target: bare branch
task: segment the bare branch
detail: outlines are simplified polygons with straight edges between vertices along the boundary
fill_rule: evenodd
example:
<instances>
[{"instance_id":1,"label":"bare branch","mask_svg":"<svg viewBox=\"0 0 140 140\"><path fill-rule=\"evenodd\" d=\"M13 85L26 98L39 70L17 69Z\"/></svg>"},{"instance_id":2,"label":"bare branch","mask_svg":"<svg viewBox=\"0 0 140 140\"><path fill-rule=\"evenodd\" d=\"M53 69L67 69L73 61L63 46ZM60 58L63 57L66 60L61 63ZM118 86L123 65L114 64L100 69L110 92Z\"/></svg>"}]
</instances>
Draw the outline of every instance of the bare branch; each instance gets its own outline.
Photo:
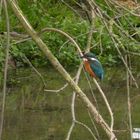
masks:
<instances>
[{"instance_id":1,"label":"bare branch","mask_svg":"<svg viewBox=\"0 0 140 140\"><path fill-rule=\"evenodd\" d=\"M81 125L87 129L91 134L94 139L97 140L97 139L90 128L88 126L81 122L77 121L75 121L76 123Z\"/></svg>"},{"instance_id":2,"label":"bare branch","mask_svg":"<svg viewBox=\"0 0 140 140\"><path fill-rule=\"evenodd\" d=\"M127 92L127 98L128 112L129 125L130 133L130 139L133 140L132 135L133 130L131 129L133 129L132 124L131 110L131 106L130 97L130 85L129 87L130 82L130 78L127 70L126 71L126 76L127 80L126 78ZM128 63L128 59L127 56L128 58L127 54L125 58L126 59L126 63Z\"/></svg>"},{"instance_id":3,"label":"bare branch","mask_svg":"<svg viewBox=\"0 0 140 140\"><path fill-rule=\"evenodd\" d=\"M44 28L44 30L43 28L41 32L51 31L60 33L61 34L68 38L75 46L76 47L78 51L81 56L83 55L81 50L79 46L73 38L69 35L61 30L54 28Z\"/></svg>"},{"instance_id":4,"label":"bare branch","mask_svg":"<svg viewBox=\"0 0 140 140\"><path fill-rule=\"evenodd\" d=\"M139 53L137 52L133 52L126 50L126 53L138 56L140 56L140 51Z\"/></svg>"},{"instance_id":5,"label":"bare branch","mask_svg":"<svg viewBox=\"0 0 140 140\"><path fill-rule=\"evenodd\" d=\"M6 50L5 48L6 53L5 51L6 56L5 59L4 74L3 88L3 92L2 105L1 115L0 126L0 140L2 140L3 125L4 121L4 115L5 107L6 95L7 83L7 79L8 65L9 55L10 41L10 34L9 36L10 30L10 24L9 17L8 13L7 4L6 0L3 1L4 6L4 10L6 18L6 23L7 33Z\"/></svg>"},{"instance_id":6,"label":"bare branch","mask_svg":"<svg viewBox=\"0 0 140 140\"><path fill-rule=\"evenodd\" d=\"M60 0L68 7L75 13L80 17L82 18L80 14L72 7L66 2L64 0Z\"/></svg>"},{"instance_id":7,"label":"bare branch","mask_svg":"<svg viewBox=\"0 0 140 140\"><path fill-rule=\"evenodd\" d=\"M105 95L103 91L98 83L94 77L93 80L98 89L102 96L104 100L108 110L110 114L111 119L111 123L110 127L112 132L113 132L114 123L114 119L112 110ZM112 134L111 140L113 140L114 139Z\"/></svg>"},{"instance_id":8,"label":"bare branch","mask_svg":"<svg viewBox=\"0 0 140 140\"><path fill-rule=\"evenodd\" d=\"M9 3L12 8L12 9L17 17L20 21L27 32L33 39L36 43L38 46L44 53L48 58L54 67L54 68L58 70L61 75L66 79L69 84L73 89L79 96L82 100L83 102L88 108L91 113L94 117L94 118L101 126L105 131L109 138L111 138L113 134L113 139L117 139L116 138L115 134L111 131L109 126L108 125L104 120L100 114L98 112L95 107L90 101L87 97L79 87L72 79L71 77L59 62L54 56L45 44L38 36L36 32L32 27L27 20L23 15L20 8L18 6L14 0L8 0ZM67 34L66 35L67 37Z\"/></svg>"},{"instance_id":9,"label":"bare branch","mask_svg":"<svg viewBox=\"0 0 140 140\"><path fill-rule=\"evenodd\" d=\"M75 113L75 104L76 92L73 92L72 101L71 105L72 119L72 123L70 128L67 134L66 140L69 140L74 127L76 122L79 122L77 123L81 124L87 128L94 138L95 140L96 138L92 132L91 129L86 126L82 123L76 120ZM93 23L92 21L90 32L89 30L87 45L85 52L89 52L90 50L91 44L91 40L93 32ZM80 75L81 73L81 71L83 67L83 63L81 63L78 70L76 77L76 81L75 79L76 84L78 84Z\"/></svg>"},{"instance_id":10,"label":"bare branch","mask_svg":"<svg viewBox=\"0 0 140 140\"><path fill-rule=\"evenodd\" d=\"M67 140L69 140L72 132L75 125L76 120L75 113L75 104L76 92L73 92L72 100L71 107L72 119L72 123L67 134L66 139ZM83 63L81 63L77 72L76 76L75 83L78 84L81 72L83 65Z\"/></svg>"},{"instance_id":11,"label":"bare branch","mask_svg":"<svg viewBox=\"0 0 140 140\"><path fill-rule=\"evenodd\" d=\"M63 91L68 85L68 83L65 84L65 85L60 88L56 90L50 90L46 89L43 91L56 93Z\"/></svg>"},{"instance_id":12,"label":"bare branch","mask_svg":"<svg viewBox=\"0 0 140 140\"><path fill-rule=\"evenodd\" d=\"M25 55L23 55L24 58L30 66L36 73L40 78L44 85L45 87L46 85L45 81L40 72L36 69Z\"/></svg>"},{"instance_id":13,"label":"bare branch","mask_svg":"<svg viewBox=\"0 0 140 140\"><path fill-rule=\"evenodd\" d=\"M92 117L89 111L88 110L88 114L91 120L93 126L97 135L98 139L99 140L101 140L100 135L96 126L93 119L92 118Z\"/></svg>"}]
</instances>

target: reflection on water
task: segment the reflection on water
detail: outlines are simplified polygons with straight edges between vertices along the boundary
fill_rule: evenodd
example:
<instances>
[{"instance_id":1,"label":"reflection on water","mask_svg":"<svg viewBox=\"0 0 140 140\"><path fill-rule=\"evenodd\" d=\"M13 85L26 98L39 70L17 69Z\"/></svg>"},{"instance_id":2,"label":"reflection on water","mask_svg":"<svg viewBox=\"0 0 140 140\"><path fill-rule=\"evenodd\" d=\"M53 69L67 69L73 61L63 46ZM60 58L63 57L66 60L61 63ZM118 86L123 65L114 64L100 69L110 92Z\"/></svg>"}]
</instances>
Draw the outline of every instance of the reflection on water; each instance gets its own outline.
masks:
<instances>
[{"instance_id":1,"label":"reflection on water","mask_svg":"<svg viewBox=\"0 0 140 140\"><path fill-rule=\"evenodd\" d=\"M15 111L6 113L6 119L4 133L4 138L8 140L8 139L13 140L17 139L18 140L38 140L53 139L57 137L58 140L64 139L64 135L66 131L64 130L65 122L67 122L67 119L63 117L65 116L64 113L62 113L55 111L51 112L33 111L29 110L31 111L27 111L21 112Z\"/></svg>"},{"instance_id":2,"label":"reflection on water","mask_svg":"<svg viewBox=\"0 0 140 140\"><path fill-rule=\"evenodd\" d=\"M71 103L72 91L70 87L68 87L63 91L57 94L49 92L44 92L44 88L42 83L40 79L32 70L28 69L21 70L15 72L11 72L9 76L8 87L9 87L8 92L6 103L6 107L4 123L3 140L64 140L71 124L71 112L70 107ZM115 119L115 125L114 127L119 140L129 140L128 125L127 103L126 82L125 76L125 71L111 70L107 70L105 80L101 83L103 90L104 90L113 110ZM140 112L139 114L140 106L140 101L139 90L132 86L131 90L132 108L132 121L134 127L140 127ZM53 70L46 71L40 70L45 80L48 89L57 89L66 83L57 72ZM77 120L83 122L89 126L93 131L96 135L95 131L87 112L85 107L77 95L76 102L76 116ZM89 132L84 128L82 126L76 125L73 131L71 138L73 140L91 140L93 139ZM109 117L108 112L103 101L100 95L93 82L91 80L94 93L98 102L98 108L104 118L108 123ZM95 103L91 94L85 77L83 74L80 80L80 85L82 89L87 95L93 103ZM98 130L99 130L101 135L101 139L107 140L106 136L99 126L97 126ZM74 75L74 73L71 74Z\"/></svg>"}]
</instances>

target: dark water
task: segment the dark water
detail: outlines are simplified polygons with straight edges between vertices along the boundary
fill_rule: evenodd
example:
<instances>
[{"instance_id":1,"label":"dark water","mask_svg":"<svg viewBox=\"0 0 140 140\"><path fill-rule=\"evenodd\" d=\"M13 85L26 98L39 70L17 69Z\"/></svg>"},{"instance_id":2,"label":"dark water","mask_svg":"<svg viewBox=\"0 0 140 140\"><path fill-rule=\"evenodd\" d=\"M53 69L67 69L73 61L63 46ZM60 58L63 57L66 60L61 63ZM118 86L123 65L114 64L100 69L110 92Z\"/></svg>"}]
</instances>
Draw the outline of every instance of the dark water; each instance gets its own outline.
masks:
<instances>
[{"instance_id":1,"label":"dark water","mask_svg":"<svg viewBox=\"0 0 140 140\"><path fill-rule=\"evenodd\" d=\"M6 107L5 114L3 135L2 139L5 140L63 140L65 139L72 120L71 113L71 107L70 109L72 94L72 90L69 86L59 93L45 92L44 89L43 83L34 71L30 69L22 69L18 70L9 72L8 93L6 97ZM115 124L114 126L115 132L119 140L130 140L129 127L128 121L127 98L126 82L125 73L125 69L118 70L118 68L111 69L107 69L105 79L100 84L107 97L112 108L114 114ZM55 70L51 69L41 69L40 72L43 76L46 83L46 89L57 89L63 86L65 82L61 76ZM133 82L130 90L132 110L132 121L133 127L140 127L140 90L135 88ZM96 133L88 114L88 113L80 98L77 95L76 100L75 111L77 120L82 122L88 125L96 136ZM100 95L92 80L91 82L92 88L98 104L97 107L105 120L109 122L110 117L101 96ZM89 132L83 127L77 124L75 127L71 136L71 140L92 140L93 138ZM95 102L91 93L85 77L83 73L79 84L82 89L87 95L95 105ZM107 140L106 134L102 130L97 124L97 126L100 136L100 140ZM134 74L140 87L140 74L137 68ZM75 72L71 72L74 77Z\"/></svg>"}]
</instances>

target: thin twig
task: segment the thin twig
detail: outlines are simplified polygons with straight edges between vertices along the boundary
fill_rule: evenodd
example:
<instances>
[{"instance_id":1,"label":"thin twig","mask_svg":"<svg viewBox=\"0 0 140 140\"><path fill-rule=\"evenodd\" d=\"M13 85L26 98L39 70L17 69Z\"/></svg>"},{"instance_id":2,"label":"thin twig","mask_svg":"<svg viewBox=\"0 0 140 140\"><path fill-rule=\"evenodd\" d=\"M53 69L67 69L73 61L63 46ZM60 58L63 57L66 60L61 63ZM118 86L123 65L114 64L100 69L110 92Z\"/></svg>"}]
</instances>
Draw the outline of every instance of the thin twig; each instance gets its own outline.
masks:
<instances>
[{"instance_id":1,"label":"thin twig","mask_svg":"<svg viewBox=\"0 0 140 140\"><path fill-rule=\"evenodd\" d=\"M133 140L132 135L132 131L133 133L132 128L133 130L132 123L131 112L131 108L130 95L130 89L129 82L130 84L130 79L127 69L126 72L126 78L127 92L127 98L128 112L129 125L130 135L130 139ZM126 58L126 63L128 63L128 59L126 54L125 60Z\"/></svg>"},{"instance_id":2,"label":"thin twig","mask_svg":"<svg viewBox=\"0 0 140 140\"><path fill-rule=\"evenodd\" d=\"M44 79L40 72L36 69L25 55L23 55L24 58L30 66L36 73L40 78L46 88L46 84Z\"/></svg>"},{"instance_id":3,"label":"thin twig","mask_svg":"<svg viewBox=\"0 0 140 140\"><path fill-rule=\"evenodd\" d=\"M94 19L95 21L95 14L92 8L91 10L91 17L92 15L91 19L92 19L89 31L87 42L86 49L85 48L85 53L90 51L92 42L93 31L95 28L94 22L95 24ZM98 103L97 102L96 98L93 92L93 90L91 84L89 80L89 78L84 69L84 73L86 78L88 82L89 87L91 91L92 96L94 100L98 110L99 111Z\"/></svg>"},{"instance_id":4,"label":"thin twig","mask_svg":"<svg viewBox=\"0 0 140 140\"><path fill-rule=\"evenodd\" d=\"M61 88L55 90L51 89L44 89L44 91L49 92L58 93L64 90L69 84L68 83L64 84ZM77 78L75 77L72 79L75 80Z\"/></svg>"},{"instance_id":5,"label":"thin twig","mask_svg":"<svg viewBox=\"0 0 140 140\"><path fill-rule=\"evenodd\" d=\"M126 53L138 56L140 56L140 52L138 53L139 52L134 52L126 50Z\"/></svg>"},{"instance_id":6,"label":"thin twig","mask_svg":"<svg viewBox=\"0 0 140 140\"><path fill-rule=\"evenodd\" d=\"M83 69L84 73L85 76L89 86L91 93L92 96L95 102L96 107L97 107L99 113L99 106L96 98L94 94L93 89L91 84L89 75L86 73L85 69Z\"/></svg>"},{"instance_id":7,"label":"thin twig","mask_svg":"<svg viewBox=\"0 0 140 140\"><path fill-rule=\"evenodd\" d=\"M75 104L76 92L73 92L72 101L71 105L72 119L72 123L67 134L66 140L69 140L74 127L76 122L79 122L77 123L81 124L85 127L87 128L94 138L95 140L96 138L92 132L91 129L84 125L83 125L84 124L76 120L75 113ZM85 52L88 52L90 50L91 44L91 40L93 32L93 21L91 27L91 28L89 32L88 37L87 46ZM76 84L78 84L80 75L81 73L81 71L83 67L83 63L81 63L79 67L78 71L76 75L76 81L75 79Z\"/></svg>"},{"instance_id":8,"label":"thin twig","mask_svg":"<svg viewBox=\"0 0 140 140\"><path fill-rule=\"evenodd\" d=\"M88 114L89 116L91 121L96 133L98 138L98 140L101 140L99 132L94 122L94 120L93 120L91 115L89 111L88 110Z\"/></svg>"},{"instance_id":9,"label":"thin twig","mask_svg":"<svg viewBox=\"0 0 140 140\"><path fill-rule=\"evenodd\" d=\"M74 44L78 51L81 56L83 55L81 50L79 46L73 38L69 35L63 31L55 28L45 28L41 30L41 34L43 32L49 31L53 32L51 31L56 32L57 32L65 36L66 37Z\"/></svg>"},{"instance_id":10,"label":"thin twig","mask_svg":"<svg viewBox=\"0 0 140 140\"><path fill-rule=\"evenodd\" d=\"M114 123L114 119L112 110L105 95L103 91L98 83L94 77L93 80L95 84L102 96L104 100L110 115L111 120L110 127L111 131L113 132ZM97 11L96 9L95 11L95 6L97 8L96 4L93 2L94 6L92 4L90 0L88 0L88 2L91 7L91 9L95 12L94 15ZM112 134L111 139L111 140L115 139L114 138ZM103 17L102 16L102 18L103 18Z\"/></svg>"},{"instance_id":11,"label":"thin twig","mask_svg":"<svg viewBox=\"0 0 140 140\"><path fill-rule=\"evenodd\" d=\"M71 6L66 2L63 0L61 0L63 3L75 13L82 19L81 15Z\"/></svg>"},{"instance_id":12,"label":"thin twig","mask_svg":"<svg viewBox=\"0 0 140 140\"><path fill-rule=\"evenodd\" d=\"M3 1L4 6L4 10L6 18L6 22L7 34L7 38L6 51L5 64L4 71L4 75L3 88L3 92L2 105L1 116L0 131L0 140L2 139L3 126L4 122L4 113L5 109L6 95L7 83L7 79L8 65L9 55L10 41L10 34L9 36L10 30L10 24L8 12L7 8L7 4L6 0Z\"/></svg>"},{"instance_id":13,"label":"thin twig","mask_svg":"<svg viewBox=\"0 0 140 140\"><path fill-rule=\"evenodd\" d=\"M102 27L100 31L100 40L99 38L100 42L99 40L100 44L100 55L102 55L103 51L102 42L102 38L103 28L105 27Z\"/></svg>"},{"instance_id":14,"label":"thin twig","mask_svg":"<svg viewBox=\"0 0 140 140\"><path fill-rule=\"evenodd\" d=\"M60 88L56 90L52 90L46 89L43 91L49 92L58 93L64 90L68 85L68 83L65 84L65 85Z\"/></svg>"},{"instance_id":15,"label":"thin twig","mask_svg":"<svg viewBox=\"0 0 140 140\"><path fill-rule=\"evenodd\" d=\"M89 131L94 139L97 140L97 139L90 128L85 124L81 122L77 121L75 121L76 123L81 125Z\"/></svg>"},{"instance_id":16,"label":"thin twig","mask_svg":"<svg viewBox=\"0 0 140 140\"><path fill-rule=\"evenodd\" d=\"M93 80L95 84L102 96L104 100L108 110L110 114L111 119L111 123L110 126L112 133L113 131L114 123L114 119L112 110L105 95L103 91L98 83L94 77ZM113 135L111 139L112 140L113 139Z\"/></svg>"},{"instance_id":17,"label":"thin twig","mask_svg":"<svg viewBox=\"0 0 140 140\"><path fill-rule=\"evenodd\" d=\"M76 120L75 113L75 102L76 94L74 91L73 93L71 106L72 118L72 123L69 130L67 134L67 136L65 140L69 140L72 132L75 125L75 123L77 123L81 125L87 129L91 134L95 140L97 140L96 136L94 135L92 131L88 126L81 122ZM79 67L78 71L76 75L76 81L74 81L78 84L81 72L83 65L83 63L81 63Z\"/></svg>"},{"instance_id":18,"label":"thin twig","mask_svg":"<svg viewBox=\"0 0 140 140\"><path fill-rule=\"evenodd\" d=\"M69 140L72 132L75 125L76 118L75 115L75 104L76 92L73 92L71 106L72 119L72 123L70 127L65 140ZM77 72L75 81L76 83L77 84L78 84L81 72L83 65L83 63L81 63Z\"/></svg>"},{"instance_id":19,"label":"thin twig","mask_svg":"<svg viewBox=\"0 0 140 140\"><path fill-rule=\"evenodd\" d=\"M92 19L91 23L91 27L90 27L87 41L87 45L85 51L85 52L89 52L91 47L92 39L94 27L94 24L95 14L93 9L91 9L91 17L92 15L91 19Z\"/></svg>"}]
</instances>

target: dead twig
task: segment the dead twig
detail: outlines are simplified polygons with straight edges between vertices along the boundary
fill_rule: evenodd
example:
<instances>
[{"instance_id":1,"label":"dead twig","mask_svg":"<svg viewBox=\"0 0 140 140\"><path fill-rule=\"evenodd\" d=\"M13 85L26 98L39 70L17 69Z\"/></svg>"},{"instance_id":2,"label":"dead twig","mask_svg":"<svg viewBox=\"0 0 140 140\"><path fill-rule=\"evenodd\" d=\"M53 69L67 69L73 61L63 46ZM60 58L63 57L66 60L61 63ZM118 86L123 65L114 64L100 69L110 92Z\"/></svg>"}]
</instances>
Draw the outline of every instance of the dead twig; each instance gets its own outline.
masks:
<instances>
[{"instance_id":1,"label":"dead twig","mask_svg":"<svg viewBox=\"0 0 140 140\"><path fill-rule=\"evenodd\" d=\"M105 131L109 138L111 138L113 135L113 139L117 139L116 138L115 134L111 131L109 126L108 125L104 120L100 114L98 112L95 107L90 101L87 97L79 87L72 79L71 77L59 62L56 58L51 52L45 44L37 34L36 32L29 23L28 21L23 15L20 8L18 6L14 0L8 0L9 3L12 8L13 11L16 16L20 21L27 32L33 39L41 50L47 56L49 60L56 70L58 70L61 75L66 79L69 84L73 89L79 96L82 100L83 102L88 108L91 113L94 117L94 118L100 125ZM66 36L68 37L67 34Z\"/></svg>"},{"instance_id":2,"label":"dead twig","mask_svg":"<svg viewBox=\"0 0 140 140\"><path fill-rule=\"evenodd\" d=\"M71 105L72 119L72 123L67 134L66 140L69 140L74 127L76 123L77 123L85 127L91 134L95 140L97 139L89 127L88 127L84 124L76 120L75 113L75 104L76 92L73 92L72 101ZM90 50L91 41L93 30L91 29L93 29L92 25L93 27L93 21L91 27L91 28L89 32L88 37L87 46L85 52L91 51ZM83 63L81 63L77 72L76 77L76 81L75 79L76 84L78 84L82 68L83 68Z\"/></svg>"},{"instance_id":3,"label":"dead twig","mask_svg":"<svg viewBox=\"0 0 140 140\"><path fill-rule=\"evenodd\" d=\"M68 85L68 83L65 84L65 85L60 88L56 90L52 90L46 89L43 91L49 92L58 93L64 90Z\"/></svg>"},{"instance_id":4,"label":"dead twig","mask_svg":"<svg viewBox=\"0 0 140 140\"><path fill-rule=\"evenodd\" d=\"M127 69L126 72L126 79L127 93L127 99L128 113L129 126L130 134L130 139L133 140L132 134L133 130L132 123L131 111L131 107L130 94L130 79ZM127 55L125 56L126 62L128 65L128 56Z\"/></svg>"},{"instance_id":5,"label":"dead twig","mask_svg":"<svg viewBox=\"0 0 140 140\"><path fill-rule=\"evenodd\" d=\"M6 95L7 83L7 79L8 65L9 54L10 42L10 34L9 36L10 30L10 24L9 17L8 13L7 4L6 0L3 1L5 15L6 19L6 26L7 34L6 47L5 51L7 52L5 52L6 56L5 58L4 73L3 88L3 92L2 103L1 115L0 126L0 140L2 140L3 125L4 121L4 113L5 109Z\"/></svg>"},{"instance_id":6,"label":"dead twig","mask_svg":"<svg viewBox=\"0 0 140 140\"><path fill-rule=\"evenodd\" d=\"M40 72L35 68L26 56L27 55L23 55L23 56L26 61L30 66L36 73L40 78L46 88L46 84L44 79Z\"/></svg>"}]
</instances>

